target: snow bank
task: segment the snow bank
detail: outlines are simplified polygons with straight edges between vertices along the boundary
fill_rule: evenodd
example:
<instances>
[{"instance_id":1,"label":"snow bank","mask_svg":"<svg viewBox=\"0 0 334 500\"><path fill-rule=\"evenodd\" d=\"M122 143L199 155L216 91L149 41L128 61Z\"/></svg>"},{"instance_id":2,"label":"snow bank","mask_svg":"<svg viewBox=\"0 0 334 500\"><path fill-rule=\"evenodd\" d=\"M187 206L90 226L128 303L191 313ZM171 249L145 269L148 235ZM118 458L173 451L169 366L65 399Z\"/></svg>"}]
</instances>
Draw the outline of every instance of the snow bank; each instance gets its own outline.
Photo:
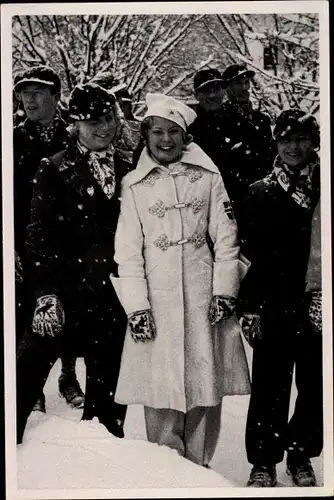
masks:
<instances>
[{"instance_id":1,"label":"snow bank","mask_svg":"<svg viewBox=\"0 0 334 500\"><path fill-rule=\"evenodd\" d=\"M79 422L54 416L40 415L37 425L31 427L26 431L24 441L18 450L18 487L24 489L116 488L193 487L230 487L234 485L215 471L198 466L178 455L177 451L141 440L131 439L119 439L111 435L97 420Z\"/></svg>"}]
</instances>

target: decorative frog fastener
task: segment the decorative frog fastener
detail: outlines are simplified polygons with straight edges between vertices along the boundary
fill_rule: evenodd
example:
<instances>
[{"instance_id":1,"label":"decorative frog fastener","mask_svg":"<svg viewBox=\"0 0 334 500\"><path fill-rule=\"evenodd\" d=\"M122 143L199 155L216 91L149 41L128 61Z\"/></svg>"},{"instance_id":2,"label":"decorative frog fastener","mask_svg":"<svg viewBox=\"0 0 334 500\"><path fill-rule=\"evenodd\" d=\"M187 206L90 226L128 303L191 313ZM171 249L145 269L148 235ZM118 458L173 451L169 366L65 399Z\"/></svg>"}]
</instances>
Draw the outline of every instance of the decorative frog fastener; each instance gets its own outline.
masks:
<instances>
[{"instance_id":1,"label":"decorative frog fastener","mask_svg":"<svg viewBox=\"0 0 334 500\"><path fill-rule=\"evenodd\" d=\"M193 208L192 209L194 214L198 213L204 205L204 201L198 198L194 198L190 202L184 203L186 202L177 202L176 204L168 206L164 204L163 200L158 200L155 204L149 207L149 213L158 217L163 218L168 210L175 209L181 209L189 207Z\"/></svg>"},{"instance_id":2,"label":"decorative frog fastener","mask_svg":"<svg viewBox=\"0 0 334 500\"><path fill-rule=\"evenodd\" d=\"M152 171L141 181L144 185L152 187L153 185L154 187L155 182L162 177L161 173L156 171Z\"/></svg>"}]
</instances>

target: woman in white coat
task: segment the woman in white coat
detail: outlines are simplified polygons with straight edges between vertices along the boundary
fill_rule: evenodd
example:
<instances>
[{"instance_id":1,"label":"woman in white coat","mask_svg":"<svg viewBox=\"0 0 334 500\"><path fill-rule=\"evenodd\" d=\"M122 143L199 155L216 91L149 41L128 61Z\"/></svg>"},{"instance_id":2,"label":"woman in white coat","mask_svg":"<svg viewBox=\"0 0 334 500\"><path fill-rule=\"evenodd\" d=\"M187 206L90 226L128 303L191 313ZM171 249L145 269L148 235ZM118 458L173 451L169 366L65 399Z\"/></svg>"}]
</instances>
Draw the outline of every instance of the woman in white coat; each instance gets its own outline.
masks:
<instances>
[{"instance_id":1,"label":"woman in white coat","mask_svg":"<svg viewBox=\"0 0 334 500\"><path fill-rule=\"evenodd\" d=\"M240 282L247 270L249 263L240 257L236 223L222 179L216 166L186 133L187 128L197 115L193 110L173 98L157 94L147 94L148 109L142 124L142 133L146 146L141 155L136 169L124 178L122 187L121 210L115 239L115 260L118 265L118 277L110 277L128 318L128 326L115 398L119 403L144 405L147 434L150 441L170 446L194 462L206 466L212 458L219 435L222 397L227 394L248 394L250 390L248 369L234 308Z\"/></svg>"}]
</instances>

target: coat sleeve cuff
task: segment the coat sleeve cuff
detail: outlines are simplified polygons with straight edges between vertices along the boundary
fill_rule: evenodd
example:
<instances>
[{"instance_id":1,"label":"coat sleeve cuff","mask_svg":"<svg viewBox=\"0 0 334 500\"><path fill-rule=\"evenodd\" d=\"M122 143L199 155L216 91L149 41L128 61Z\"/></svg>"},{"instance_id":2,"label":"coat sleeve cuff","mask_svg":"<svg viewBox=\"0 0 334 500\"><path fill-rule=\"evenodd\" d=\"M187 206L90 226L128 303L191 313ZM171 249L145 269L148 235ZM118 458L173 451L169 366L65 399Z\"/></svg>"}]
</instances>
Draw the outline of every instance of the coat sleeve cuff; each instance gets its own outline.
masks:
<instances>
[{"instance_id":1,"label":"coat sleeve cuff","mask_svg":"<svg viewBox=\"0 0 334 500\"><path fill-rule=\"evenodd\" d=\"M148 300L148 292L146 280L142 278L117 278L110 275L111 281L119 300L123 307L127 315L128 315L136 311L150 309L150 304Z\"/></svg>"},{"instance_id":2,"label":"coat sleeve cuff","mask_svg":"<svg viewBox=\"0 0 334 500\"><path fill-rule=\"evenodd\" d=\"M213 295L225 295L237 298L241 282L247 273L251 263L240 253L239 259L222 262L215 262L213 268Z\"/></svg>"}]
</instances>

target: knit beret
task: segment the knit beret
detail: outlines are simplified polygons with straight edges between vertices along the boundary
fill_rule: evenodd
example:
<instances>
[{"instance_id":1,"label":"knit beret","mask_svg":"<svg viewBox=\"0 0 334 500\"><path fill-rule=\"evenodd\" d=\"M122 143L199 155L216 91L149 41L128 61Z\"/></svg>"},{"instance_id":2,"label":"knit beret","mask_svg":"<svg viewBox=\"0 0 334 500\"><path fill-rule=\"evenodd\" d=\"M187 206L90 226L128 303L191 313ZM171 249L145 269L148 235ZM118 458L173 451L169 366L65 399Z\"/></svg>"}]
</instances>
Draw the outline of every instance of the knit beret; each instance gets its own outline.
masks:
<instances>
[{"instance_id":1,"label":"knit beret","mask_svg":"<svg viewBox=\"0 0 334 500\"><path fill-rule=\"evenodd\" d=\"M150 116L155 116L167 119L177 124L185 131L190 124L194 121L197 115L190 107L172 97L161 94L154 94L148 93L146 96L147 111L144 116L144 119Z\"/></svg>"}]
</instances>

